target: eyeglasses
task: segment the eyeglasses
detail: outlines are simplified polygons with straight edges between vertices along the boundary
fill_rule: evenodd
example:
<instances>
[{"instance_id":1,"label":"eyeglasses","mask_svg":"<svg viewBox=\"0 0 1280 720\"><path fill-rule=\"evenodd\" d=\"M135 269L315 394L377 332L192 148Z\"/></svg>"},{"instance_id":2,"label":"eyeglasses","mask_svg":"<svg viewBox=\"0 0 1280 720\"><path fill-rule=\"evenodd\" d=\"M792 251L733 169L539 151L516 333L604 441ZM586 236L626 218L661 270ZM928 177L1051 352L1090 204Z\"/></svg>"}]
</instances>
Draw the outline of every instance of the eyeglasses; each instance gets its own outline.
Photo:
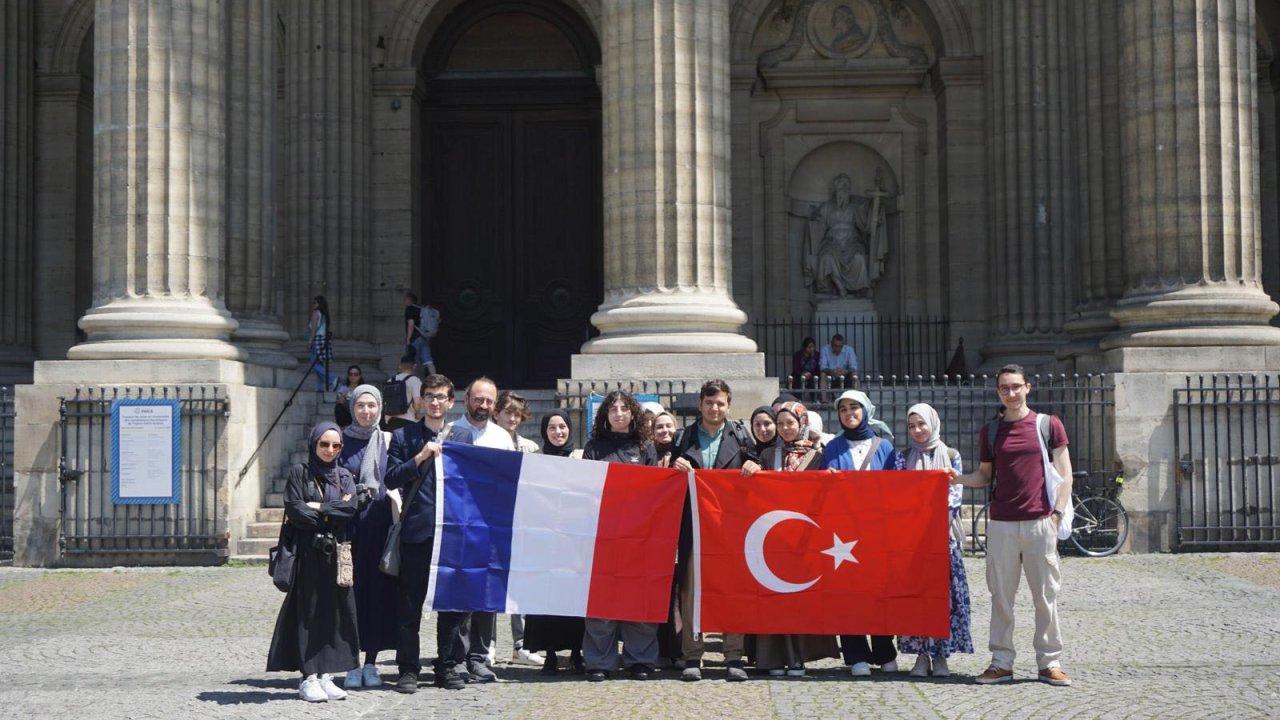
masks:
<instances>
[{"instance_id":1,"label":"eyeglasses","mask_svg":"<svg viewBox=\"0 0 1280 720\"><path fill-rule=\"evenodd\" d=\"M495 405L496 400L488 398L471 398L470 401L473 404L480 406L491 406Z\"/></svg>"},{"instance_id":2,"label":"eyeglasses","mask_svg":"<svg viewBox=\"0 0 1280 720\"><path fill-rule=\"evenodd\" d=\"M425 393L422 398L431 401L444 402L450 398L449 394L441 393Z\"/></svg>"},{"instance_id":3,"label":"eyeglasses","mask_svg":"<svg viewBox=\"0 0 1280 720\"><path fill-rule=\"evenodd\" d=\"M1028 386L1025 384L1018 384L1014 385L1002 385L998 387L998 392L1003 395L1012 395Z\"/></svg>"},{"instance_id":4,"label":"eyeglasses","mask_svg":"<svg viewBox=\"0 0 1280 720\"><path fill-rule=\"evenodd\" d=\"M330 449L339 450L343 447L343 443L339 442L330 443L321 441L317 444L318 448L323 449Z\"/></svg>"}]
</instances>

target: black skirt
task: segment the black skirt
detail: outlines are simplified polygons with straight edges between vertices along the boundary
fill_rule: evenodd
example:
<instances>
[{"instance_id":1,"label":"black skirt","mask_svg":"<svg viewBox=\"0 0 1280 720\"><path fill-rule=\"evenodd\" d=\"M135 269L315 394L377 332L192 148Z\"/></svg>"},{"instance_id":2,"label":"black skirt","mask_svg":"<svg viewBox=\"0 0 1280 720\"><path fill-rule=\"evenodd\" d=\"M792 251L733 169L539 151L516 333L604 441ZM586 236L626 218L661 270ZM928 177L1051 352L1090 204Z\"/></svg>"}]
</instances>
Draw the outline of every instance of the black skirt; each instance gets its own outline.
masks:
<instances>
[{"instance_id":1,"label":"black skirt","mask_svg":"<svg viewBox=\"0 0 1280 720\"><path fill-rule=\"evenodd\" d=\"M268 657L266 671L299 671L305 675L325 673L344 673L357 667L359 642L354 594L351 588L338 587L336 580L336 558L311 547L312 533L299 531L295 580L280 609Z\"/></svg>"},{"instance_id":2,"label":"black skirt","mask_svg":"<svg viewBox=\"0 0 1280 720\"><path fill-rule=\"evenodd\" d=\"M541 615L530 615L525 617L525 632L523 642L523 648L531 652L545 652L552 653L563 650L581 650L585 628L584 618Z\"/></svg>"}]
</instances>

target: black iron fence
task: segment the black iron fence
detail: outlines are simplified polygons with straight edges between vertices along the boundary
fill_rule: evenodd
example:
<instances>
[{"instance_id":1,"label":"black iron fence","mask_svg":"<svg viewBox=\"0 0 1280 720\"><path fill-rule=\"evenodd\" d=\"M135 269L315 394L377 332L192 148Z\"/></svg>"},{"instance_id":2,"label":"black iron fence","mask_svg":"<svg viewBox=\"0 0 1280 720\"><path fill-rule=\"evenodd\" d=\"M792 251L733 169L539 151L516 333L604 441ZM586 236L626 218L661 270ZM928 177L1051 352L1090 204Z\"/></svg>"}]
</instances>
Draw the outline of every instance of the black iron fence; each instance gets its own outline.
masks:
<instances>
[{"instance_id":1,"label":"black iron fence","mask_svg":"<svg viewBox=\"0 0 1280 720\"><path fill-rule=\"evenodd\" d=\"M900 377L853 377L847 386L864 391L876 407L876 417L888 423L894 434L894 444L904 450L907 446L906 416L911 404L929 403L940 414L942 441L961 452L966 473L977 467L979 459L979 430L999 413L1002 406L997 395L995 377L980 376L952 378L922 376ZM1034 410L1059 416L1069 437L1073 469L1097 476L1114 472L1117 466L1114 448L1114 385L1106 375L1036 375L1031 378L1033 389L1028 402ZM700 383L641 381L625 381L608 383L562 383L557 394L558 405L568 411L575 438L580 448L589 434L591 398L618 388L659 402L674 415L681 426L697 419ZM835 434L841 432L834 403L843 388L789 389L784 378L780 392L791 393L818 415L826 432ZM965 518L970 518L987 500L986 490L965 489Z\"/></svg>"},{"instance_id":2,"label":"black iron fence","mask_svg":"<svg viewBox=\"0 0 1280 720\"><path fill-rule=\"evenodd\" d=\"M1188 376L1185 387L1174 390L1174 413L1177 461L1175 550L1274 550L1280 547L1280 515L1275 504L1280 488L1280 375Z\"/></svg>"},{"instance_id":3,"label":"black iron fence","mask_svg":"<svg viewBox=\"0 0 1280 720\"><path fill-rule=\"evenodd\" d=\"M214 386L183 386L175 387L79 388L71 398L61 398L61 546L65 561L93 555L179 555L197 553L219 556L227 553L225 478L227 467L222 440L230 405L221 388ZM120 497L119 486L113 488L112 408L121 400L173 400L178 404L175 502L129 504Z\"/></svg>"},{"instance_id":4,"label":"black iron fence","mask_svg":"<svg viewBox=\"0 0 1280 720\"><path fill-rule=\"evenodd\" d=\"M819 351L837 334L842 335L846 345L853 349L858 361L859 373L865 376L891 375L945 375L954 348L949 346L949 321L943 318L927 317L910 317L898 319L874 319L856 316L815 319L774 319L758 321L752 324L753 338L765 356L767 376L786 377L796 373L793 362L795 354L803 349L805 339L813 339Z\"/></svg>"},{"instance_id":5,"label":"black iron fence","mask_svg":"<svg viewBox=\"0 0 1280 720\"><path fill-rule=\"evenodd\" d=\"M14 450L15 406L12 386L0 386L0 562L8 562L12 560L14 551L13 524L15 509L15 494L13 464Z\"/></svg>"}]
</instances>

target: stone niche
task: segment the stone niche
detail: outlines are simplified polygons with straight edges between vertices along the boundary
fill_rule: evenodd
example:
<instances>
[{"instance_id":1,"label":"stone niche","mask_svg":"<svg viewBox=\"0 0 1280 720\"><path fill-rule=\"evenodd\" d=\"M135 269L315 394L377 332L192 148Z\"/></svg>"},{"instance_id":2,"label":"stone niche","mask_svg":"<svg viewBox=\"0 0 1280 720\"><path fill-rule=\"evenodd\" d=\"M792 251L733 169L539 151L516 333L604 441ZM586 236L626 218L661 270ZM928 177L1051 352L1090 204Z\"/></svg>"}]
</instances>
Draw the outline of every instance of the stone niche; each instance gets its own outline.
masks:
<instances>
[{"instance_id":1,"label":"stone niche","mask_svg":"<svg viewBox=\"0 0 1280 720\"><path fill-rule=\"evenodd\" d=\"M751 119L735 128L734 179L735 215L735 295L753 319L811 319L825 310L893 317L945 314L946 265L938 227L937 105L927 71L935 56L922 22L906 4L892 0L779 0L762 12L748 51L735 58L735 111ZM848 194L864 198L881 194L877 229L885 248L868 290L841 297L805 276L806 255L817 255L824 223L810 219L814 208L830 198L834 178L848 175ZM805 252L805 229L814 248Z\"/></svg>"}]
</instances>

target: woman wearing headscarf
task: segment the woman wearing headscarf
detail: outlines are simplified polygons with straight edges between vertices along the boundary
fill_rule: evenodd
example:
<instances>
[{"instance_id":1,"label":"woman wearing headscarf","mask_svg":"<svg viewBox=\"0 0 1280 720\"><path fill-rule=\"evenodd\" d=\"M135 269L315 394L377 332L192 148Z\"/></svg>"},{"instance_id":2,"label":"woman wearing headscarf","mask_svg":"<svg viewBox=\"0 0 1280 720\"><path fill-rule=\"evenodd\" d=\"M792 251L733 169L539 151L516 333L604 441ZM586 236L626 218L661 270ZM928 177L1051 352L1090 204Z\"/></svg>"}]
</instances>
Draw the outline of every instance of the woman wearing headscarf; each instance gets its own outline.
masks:
<instances>
[{"instance_id":1,"label":"woman wearing headscarf","mask_svg":"<svg viewBox=\"0 0 1280 720\"><path fill-rule=\"evenodd\" d=\"M603 681L618 665L618 641L623 642L622 662L633 680L646 680L655 667L658 655L658 648L656 635L658 624L589 617L585 619L585 631L581 642L589 681ZM642 432L640 406L631 394L618 389L606 394L593 423L591 438L584 449L584 459L649 466L657 465L656 452L652 443Z\"/></svg>"},{"instance_id":2,"label":"woman wearing headscarf","mask_svg":"<svg viewBox=\"0 0 1280 720\"><path fill-rule=\"evenodd\" d=\"M582 643L585 626L583 618L542 615L527 615L525 619L523 640L524 648L532 653L545 652L545 657L541 673L552 676L559 672L557 651L570 650L570 660L573 670L578 673L585 673L585 667L582 655ZM580 458L583 451L575 447L569 415L565 411L556 409L547 414L541 421L541 453L550 456Z\"/></svg>"},{"instance_id":3,"label":"woman wearing headscarf","mask_svg":"<svg viewBox=\"0 0 1280 720\"><path fill-rule=\"evenodd\" d=\"M915 653L917 658L910 673L911 677L945 677L949 675L947 658L954 653L974 653L970 629L970 597L960 543L952 533L948 533L950 549L950 636L944 639L909 636L899 637L899 650L904 653ZM928 404L920 403L909 408L907 418L909 448L906 453L897 453L895 460L895 470L924 470L952 468L962 473L962 461L959 451L944 444L940 437L941 426L939 414ZM949 486L949 519L959 517L964 486L953 484Z\"/></svg>"},{"instance_id":4,"label":"woman wearing headscarf","mask_svg":"<svg viewBox=\"0 0 1280 720\"><path fill-rule=\"evenodd\" d=\"M303 676L299 695L310 703L345 698L347 693L332 682L332 673L342 673L358 665L359 641L353 588L338 586L338 544L347 539L347 525L360 508L359 495L352 474L337 462L344 442L337 424L324 421L313 428L308 438L309 462L290 468L285 489L285 521L290 527L296 553L293 580L279 612L269 652L266 671L300 671Z\"/></svg>"},{"instance_id":5,"label":"woman wearing headscarf","mask_svg":"<svg viewBox=\"0 0 1280 720\"><path fill-rule=\"evenodd\" d=\"M823 467L831 471L856 471L892 469L895 452L891 440L880 437L877 430L892 439L892 432L884 422L875 418L875 406L864 392L849 389L837 399L836 408L842 432L831 440L823 450ZM854 677L870 676L872 665L879 665L884 672L897 672L896 652L892 636L872 636L869 643L866 635L841 635L840 644L845 663Z\"/></svg>"},{"instance_id":6,"label":"woman wearing headscarf","mask_svg":"<svg viewBox=\"0 0 1280 720\"><path fill-rule=\"evenodd\" d=\"M779 443L776 425L776 416L772 406L765 405L755 409L749 418L751 435L755 443L753 451L755 457L763 458L765 454L771 452Z\"/></svg>"},{"instance_id":7,"label":"woman wearing headscarf","mask_svg":"<svg viewBox=\"0 0 1280 720\"><path fill-rule=\"evenodd\" d=\"M396 490L390 496L384 482L390 434L378 428L383 414L383 403L379 388L362 383L348 394L353 422L343 430L343 447L338 462L355 477L358 490L366 495L369 501L353 521L349 529L353 544L354 586L361 649L365 654L364 665L348 672L344 682L344 688L377 687L382 684L376 665L378 652L396 647L396 616L397 590L396 579L381 572L378 567L399 496Z\"/></svg>"},{"instance_id":8,"label":"woman wearing headscarf","mask_svg":"<svg viewBox=\"0 0 1280 720\"><path fill-rule=\"evenodd\" d=\"M821 447L809 433L807 409L800 402L788 401L776 406L776 422L778 442L760 457L765 470L789 472L822 469ZM834 636L812 635L762 635L755 638L755 664L758 669L767 670L771 676L783 676L803 677L805 673L805 663L839 655Z\"/></svg>"}]
</instances>

